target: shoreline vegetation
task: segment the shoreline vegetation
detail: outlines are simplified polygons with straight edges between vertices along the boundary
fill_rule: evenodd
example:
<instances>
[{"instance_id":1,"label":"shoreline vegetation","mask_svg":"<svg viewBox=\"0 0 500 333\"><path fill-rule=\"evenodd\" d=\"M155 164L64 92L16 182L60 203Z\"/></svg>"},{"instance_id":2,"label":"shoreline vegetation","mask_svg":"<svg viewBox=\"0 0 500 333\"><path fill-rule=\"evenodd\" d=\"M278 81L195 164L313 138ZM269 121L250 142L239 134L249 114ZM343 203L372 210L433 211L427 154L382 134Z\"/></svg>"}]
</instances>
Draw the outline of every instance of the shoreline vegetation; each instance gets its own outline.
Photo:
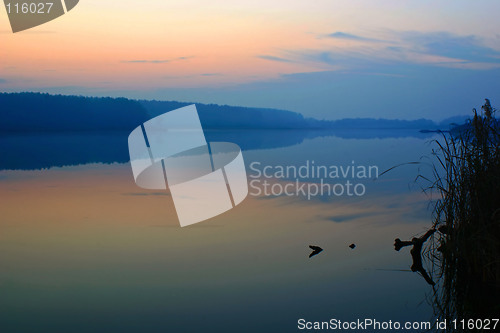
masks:
<instances>
[{"instance_id":1,"label":"shoreline vegetation","mask_svg":"<svg viewBox=\"0 0 500 333\"><path fill-rule=\"evenodd\" d=\"M123 98L71 96L29 92L17 93L0 93L0 129L1 133L18 132L58 132L70 131L74 132L97 131L130 131L147 120L169 111L192 104L173 101L157 101L135 100ZM440 122L435 122L428 119L404 120L399 119L351 118L335 120L322 120L305 117L299 113L283 110L196 103L201 122L206 129L298 129L317 130L378 129L396 129L434 131L447 130L459 123L465 122L467 116L459 116L448 118Z\"/></svg>"},{"instance_id":2,"label":"shoreline vegetation","mask_svg":"<svg viewBox=\"0 0 500 333\"><path fill-rule=\"evenodd\" d=\"M434 204L432 225L426 234L424 248L419 250L417 261L412 253L414 263L425 258L427 262L427 270L418 270L430 285L433 291L431 301L435 316L441 321L466 320L491 320L497 318L500 310L500 121L494 117L496 111L487 98L480 112L473 108L473 116L471 120L449 132L441 132L441 139L433 140L437 147L432 153L435 158L432 178L427 178L422 175L417 177L429 182L423 191L439 195ZM449 325L441 332L458 332L481 331L481 327L453 327ZM395 247L398 251L402 246L414 245L415 242L403 242L396 238Z\"/></svg>"},{"instance_id":3,"label":"shoreline vegetation","mask_svg":"<svg viewBox=\"0 0 500 333\"><path fill-rule=\"evenodd\" d=\"M457 129L455 133L443 135L442 140L435 141L439 148L435 153L437 160L434 170L435 179L430 187L441 196L435 205L433 227L440 231L430 242L427 251L435 273L440 283L434 294L433 304L439 319L497 319L500 312L500 130L499 121L494 118L495 110L487 98L481 112L473 109L474 116L471 121Z\"/></svg>"}]
</instances>

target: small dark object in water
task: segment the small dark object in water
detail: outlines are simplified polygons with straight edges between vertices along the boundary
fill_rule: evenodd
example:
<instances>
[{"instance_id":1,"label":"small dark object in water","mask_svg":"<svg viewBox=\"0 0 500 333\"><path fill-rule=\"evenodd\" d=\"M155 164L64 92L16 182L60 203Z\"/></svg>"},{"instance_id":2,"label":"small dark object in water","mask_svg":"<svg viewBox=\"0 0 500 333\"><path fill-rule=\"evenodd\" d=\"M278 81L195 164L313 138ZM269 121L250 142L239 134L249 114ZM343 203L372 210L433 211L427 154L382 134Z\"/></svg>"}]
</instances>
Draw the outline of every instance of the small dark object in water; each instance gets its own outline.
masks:
<instances>
[{"instance_id":1,"label":"small dark object in water","mask_svg":"<svg viewBox=\"0 0 500 333\"><path fill-rule=\"evenodd\" d=\"M322 252L324 250L321 247L317 246L310 245L309 247L314 251L309 255L309 259L310 258Z\"/></svg>"},{"instance_id":2,"label":"small dark object in water","mask_svg":"<svg viewBox=\"0 0 500 333\"><path fill-rule=\"evenodd\" d=\"M410 269L414 272L419 272L429 285L436 285L432 279L425 270L422 263L422 253L421 255L423 245L427 240L436 230L434 229L430 229L422 236L418 238L414 237L411 241L401 241L398 237L395 241L394 245L397 252L403 247L413 245L413 248L409 251L412 257L413 263Z\"/></svg>"},{"instance_id":3,"label":"small dark object in water","mask_svg":"<svg viewBox=\"0 0 500 333\"><path fill-rule=\"evenodd\" d=\"M353 249L357 246L355 244L351 244L350 243L349 248Z\"/></svg>"}]
</instances>

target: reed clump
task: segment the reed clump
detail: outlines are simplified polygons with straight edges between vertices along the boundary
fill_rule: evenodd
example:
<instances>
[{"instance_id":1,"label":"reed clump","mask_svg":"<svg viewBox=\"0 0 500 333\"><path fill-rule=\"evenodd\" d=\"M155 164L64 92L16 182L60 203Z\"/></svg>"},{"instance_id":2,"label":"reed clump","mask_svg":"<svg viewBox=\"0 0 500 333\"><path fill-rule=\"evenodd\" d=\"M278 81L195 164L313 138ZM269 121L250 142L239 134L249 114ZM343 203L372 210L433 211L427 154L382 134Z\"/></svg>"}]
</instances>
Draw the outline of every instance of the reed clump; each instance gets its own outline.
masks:
<instances>
[{"instance_id":1,"label":"reed clump","mask_svg":"<svg viewBox=\"0 0 500 333\"><path fill-rule=\"evenodd\" d=\"M480 112L474 109L474 117L468 123L442 135L442 139L435 141L438 147L434 152L437 161L434 165L434 177L430 189L438 191L439 199L435 202L433 227L439 231L429 244L426 252L432 263L433 274L439 282L434 290L433 303L438 318L450 320L498 318L500 311L500 141L499 121L494 117L495 110L487 99ZM449 326L447 331L454 331Z\"/></svg>"}]
</instances>

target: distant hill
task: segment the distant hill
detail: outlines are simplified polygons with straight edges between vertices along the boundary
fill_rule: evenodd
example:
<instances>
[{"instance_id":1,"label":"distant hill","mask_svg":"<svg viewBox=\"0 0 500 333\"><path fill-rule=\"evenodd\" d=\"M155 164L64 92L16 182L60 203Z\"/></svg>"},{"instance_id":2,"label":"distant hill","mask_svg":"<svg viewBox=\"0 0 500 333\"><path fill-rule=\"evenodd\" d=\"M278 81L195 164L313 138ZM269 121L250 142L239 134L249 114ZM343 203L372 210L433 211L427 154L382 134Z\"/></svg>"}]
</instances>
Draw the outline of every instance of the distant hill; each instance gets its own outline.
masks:
<instances>
[{"instance_id":1,"label":"distant hill","mask_svg":"<svg viewBox=\"0 0 500 333\"><path fill-rule=\"evenodd\" d=\"M0 132L23 132L108 131L113 130L130 131L145 121L158 115L187 105L192 104L172 101L158 101L132 100L124 98L104 98L27 93L0 93ZM443 122L438 124L430 120L424 119L412 120L357 118L336 120L332 121L307 118L298 113L283 110L196 103L202 125L207 129L352 129L437 129L443 126L447 129L450 125Z\"/></svg>"}]
</instances>

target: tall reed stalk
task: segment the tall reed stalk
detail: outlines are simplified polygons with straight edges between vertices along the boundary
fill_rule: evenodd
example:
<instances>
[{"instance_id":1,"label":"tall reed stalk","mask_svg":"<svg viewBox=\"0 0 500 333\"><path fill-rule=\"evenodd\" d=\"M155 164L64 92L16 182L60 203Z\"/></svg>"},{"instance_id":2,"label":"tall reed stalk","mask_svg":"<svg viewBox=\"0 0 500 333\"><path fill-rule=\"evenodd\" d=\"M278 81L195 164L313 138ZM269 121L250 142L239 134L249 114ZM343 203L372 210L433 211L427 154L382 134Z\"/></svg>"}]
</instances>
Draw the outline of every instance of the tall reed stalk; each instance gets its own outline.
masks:
<instances>
[{"instance_id":1,"label":"tall reed stalk","mask_svg":"<svg viewBox=\"0 0 500 333\"><path fill-rule=\"evenodd\" d=\"M499 318L500 313L500 140L499 121L494 118L495 111L487 99L480 114L474 109L474 117L469 123L449 133L443 133L441 139L435 141L438 148L433 152L437 160L433 168L434 176L429 190L438 191L439 199L435 204L433 226L440 231L427 245L426 254L431 261L433 274L438 280L437 286L434 290L433 305L438 318L447 320L458 319ZM453 327L448 326L447 332L454 332ZM456 331L463 332L463 328Z\"/></svg>"}]
</instances>

